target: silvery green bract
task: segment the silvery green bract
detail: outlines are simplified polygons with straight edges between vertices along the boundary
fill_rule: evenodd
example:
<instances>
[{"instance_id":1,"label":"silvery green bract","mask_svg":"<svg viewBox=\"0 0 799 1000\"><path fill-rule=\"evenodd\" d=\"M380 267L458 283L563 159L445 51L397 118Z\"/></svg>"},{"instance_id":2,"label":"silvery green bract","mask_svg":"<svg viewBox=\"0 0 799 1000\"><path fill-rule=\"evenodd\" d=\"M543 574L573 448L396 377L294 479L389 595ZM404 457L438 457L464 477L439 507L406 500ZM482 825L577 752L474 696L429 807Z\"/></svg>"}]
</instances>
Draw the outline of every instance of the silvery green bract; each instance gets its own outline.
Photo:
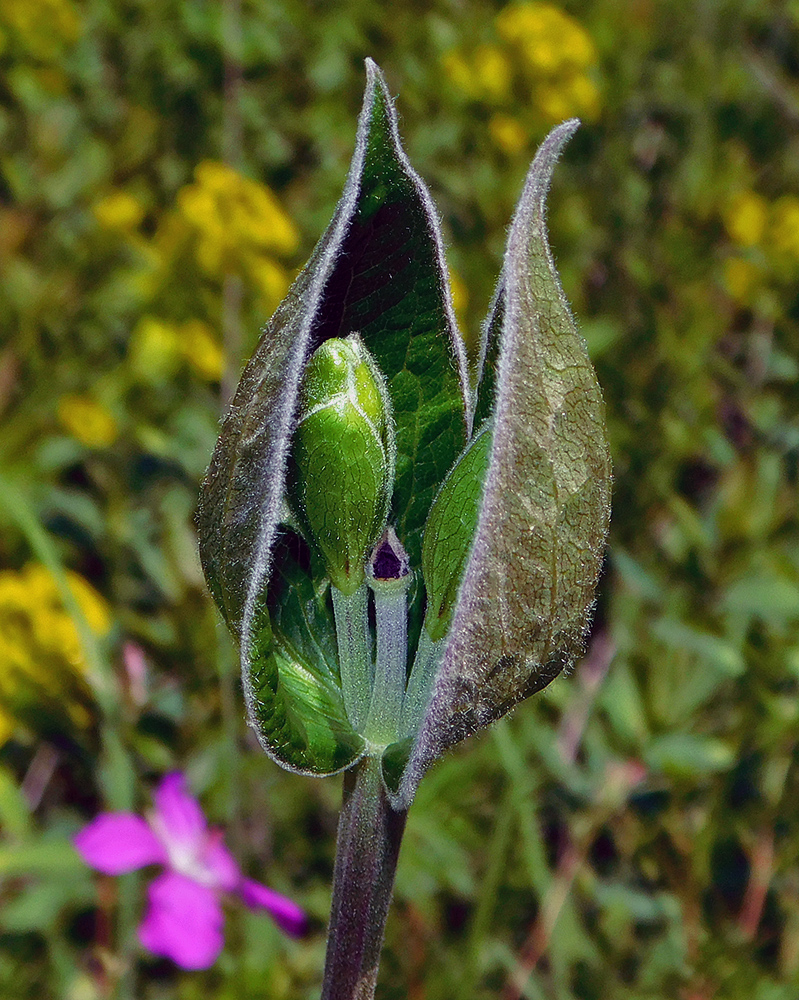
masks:
<instances>
[{"instance_id":1,"label":"silvery green bract","mask_svg":"<svg viewBox=\"0 0 799 1000\"><path fill-rule=\"evenodd\" d=\"M610 467L601 391L559 284L545 234L545 198L556 159L578 122L567 122L552 131L533 162L509 233L508 246L475 371L470 373L453 312L439 224L430 196L401 149L391 97L379 69L371 62L352 163L341 200L313 255L266 327L234 395L203 486L199 519L201 560L213 597L240 646L248 716L266 752L288 769L325 775L350 767L366 754L381 755L388 795L395 808L406 808L426 767L448 747L508 711L513 705L550 682L581 649L594 597L609 518ZM354 332L381 374L393 412L395 466L388 518L410 559L407 672L422 645L433 670L416 691L411 730L398 728L394 744L377 747L353 726L344 708L330 582L317 546L308 543L287 502L287 482L305 367L319 344ZM423 543L426 523L435 500L429 538Z\"/></svg>"}]
</instances>

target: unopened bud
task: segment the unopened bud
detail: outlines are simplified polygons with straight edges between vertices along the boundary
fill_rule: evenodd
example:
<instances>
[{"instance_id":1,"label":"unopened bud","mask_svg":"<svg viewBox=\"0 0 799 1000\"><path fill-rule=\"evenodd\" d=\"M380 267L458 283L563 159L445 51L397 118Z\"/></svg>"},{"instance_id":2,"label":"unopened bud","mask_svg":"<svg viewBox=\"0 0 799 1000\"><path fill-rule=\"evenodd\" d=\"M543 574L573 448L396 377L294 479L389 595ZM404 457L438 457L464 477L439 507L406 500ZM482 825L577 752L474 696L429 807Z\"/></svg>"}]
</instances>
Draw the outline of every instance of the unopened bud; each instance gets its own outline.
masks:
<instances>
[{"instance_id":1,"label":"unopened bud","mask_svg":"<svg viewBox=\"0 0 799 1000\"><path fill-rule=\"evenodd\" d=\"M293 441L290 499L298 509L299 518L323 557L330 580L343 593L353 594L363 582L366 557L384 529L393 483L395 445L390 403L382 376L356 333L344 339L328 339L315 351L306 368L301 389L299 419Z\"/></svg>"}]
</instances>

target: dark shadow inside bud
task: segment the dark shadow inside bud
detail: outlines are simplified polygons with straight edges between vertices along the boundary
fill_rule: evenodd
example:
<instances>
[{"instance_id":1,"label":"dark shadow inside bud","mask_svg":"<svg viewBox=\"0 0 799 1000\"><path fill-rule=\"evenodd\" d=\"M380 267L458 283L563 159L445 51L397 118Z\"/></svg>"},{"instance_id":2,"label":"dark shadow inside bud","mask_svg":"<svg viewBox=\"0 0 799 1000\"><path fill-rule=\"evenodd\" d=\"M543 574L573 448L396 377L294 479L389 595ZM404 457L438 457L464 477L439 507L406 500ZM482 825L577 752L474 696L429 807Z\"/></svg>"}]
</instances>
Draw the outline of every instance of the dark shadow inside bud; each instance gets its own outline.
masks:
<instances>
[{"instance_id":1,"label":"dark shadow inside bud","mask_svg":"<svg viewBox=\"0 0 799 1000\"><path fill-rule=\"evenodd\" d=\"M370 575L377 580L396 580L408 575L410 571L409 558L401 542L392 528L387 528L374 550L370 562Z\"/></svg>"}]
</instances>

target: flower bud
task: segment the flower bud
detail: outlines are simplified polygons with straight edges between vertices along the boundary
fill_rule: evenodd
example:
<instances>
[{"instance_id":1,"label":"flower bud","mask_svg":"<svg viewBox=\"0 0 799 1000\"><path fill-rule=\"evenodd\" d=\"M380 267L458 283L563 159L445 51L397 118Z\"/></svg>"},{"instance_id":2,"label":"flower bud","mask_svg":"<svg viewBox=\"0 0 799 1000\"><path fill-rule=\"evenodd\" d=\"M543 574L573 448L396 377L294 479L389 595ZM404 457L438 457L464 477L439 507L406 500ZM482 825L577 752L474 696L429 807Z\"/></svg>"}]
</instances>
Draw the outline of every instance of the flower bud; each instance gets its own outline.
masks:
<instances>
[{"instance_id":1,"label":"flower bud","mask_svg":"<svg viewBox=\"0 0 799 1000\"><path fill-rule=\"evenodd\" d=\"M488 467L492 438L490 427L485 425L471 441L445 479L431 507L426 524L422 548L422 568L427 596L425 627L433 642L442 639L447 632L476 529L485 478Z\"/></svg>"},{"instance_id":2,"label":"flower bud","mask_svg":"<svg viewBox=\"0 0 799 1000\"><path fill-rule=\"evenodd\" d=\"M365 561L385 525L394 479L394 431L389 398L380 372L356 333L344 339L328 339L314 352L305 370L300 395L299 418L293 441L290 499L304 528L321 553L331 582L343 593L353 594L363 582Z\"/></svg>"}]
</instances>

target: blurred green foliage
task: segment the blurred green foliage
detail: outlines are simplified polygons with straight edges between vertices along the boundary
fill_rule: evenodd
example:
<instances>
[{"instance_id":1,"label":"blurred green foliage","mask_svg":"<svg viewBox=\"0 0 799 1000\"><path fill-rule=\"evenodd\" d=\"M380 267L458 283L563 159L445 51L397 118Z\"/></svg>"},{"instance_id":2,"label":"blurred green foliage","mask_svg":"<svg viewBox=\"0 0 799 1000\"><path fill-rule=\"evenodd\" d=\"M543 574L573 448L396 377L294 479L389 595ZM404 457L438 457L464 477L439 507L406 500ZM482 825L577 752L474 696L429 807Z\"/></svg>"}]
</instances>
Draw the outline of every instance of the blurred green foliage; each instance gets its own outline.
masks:
<instances>
[{"instance_id":1,"label":"blurred green foliage","mask_svg":"<svg viewBox=\"0 0 799 1000\"><path fill-rule=\"evenodd\" d=\"M197 562L193 510L224 402L263 323L328 221L349 161L368 54L380 63L396 93L409 157L429 184L442 214L467 341L474 345L504 244L506 227L533 149L554 119L578 112L585 120L556 175L550 218L554 253L605 389L615 465L614 525L586 663L480 738L446 757L422 784L404 843L379 995L388 998L794 1000L799 993L799 701L799 283L799 4L792 0L582 0L510 6L483 0L301 2L294 0L5 0L0 7L0 544L0 706L9 721L0 754L0 997L279 998L318 995L339 787L285 774L259 754L243 722L235 655L216 622ZM248 870L300 901L316 921L310 939L288 943L266 918L230 909L226 952L209 973L184 973L141 954L130 937L143 902L134 883L97 880L79 864L68 837L101 807L140 808L158 775L180 766ZM86 580L113 626L100 628L72 574ZM46 613L70 634L60 663ZM35 577L51 596L9 599Z\"/></svg>"}]
</instances>

